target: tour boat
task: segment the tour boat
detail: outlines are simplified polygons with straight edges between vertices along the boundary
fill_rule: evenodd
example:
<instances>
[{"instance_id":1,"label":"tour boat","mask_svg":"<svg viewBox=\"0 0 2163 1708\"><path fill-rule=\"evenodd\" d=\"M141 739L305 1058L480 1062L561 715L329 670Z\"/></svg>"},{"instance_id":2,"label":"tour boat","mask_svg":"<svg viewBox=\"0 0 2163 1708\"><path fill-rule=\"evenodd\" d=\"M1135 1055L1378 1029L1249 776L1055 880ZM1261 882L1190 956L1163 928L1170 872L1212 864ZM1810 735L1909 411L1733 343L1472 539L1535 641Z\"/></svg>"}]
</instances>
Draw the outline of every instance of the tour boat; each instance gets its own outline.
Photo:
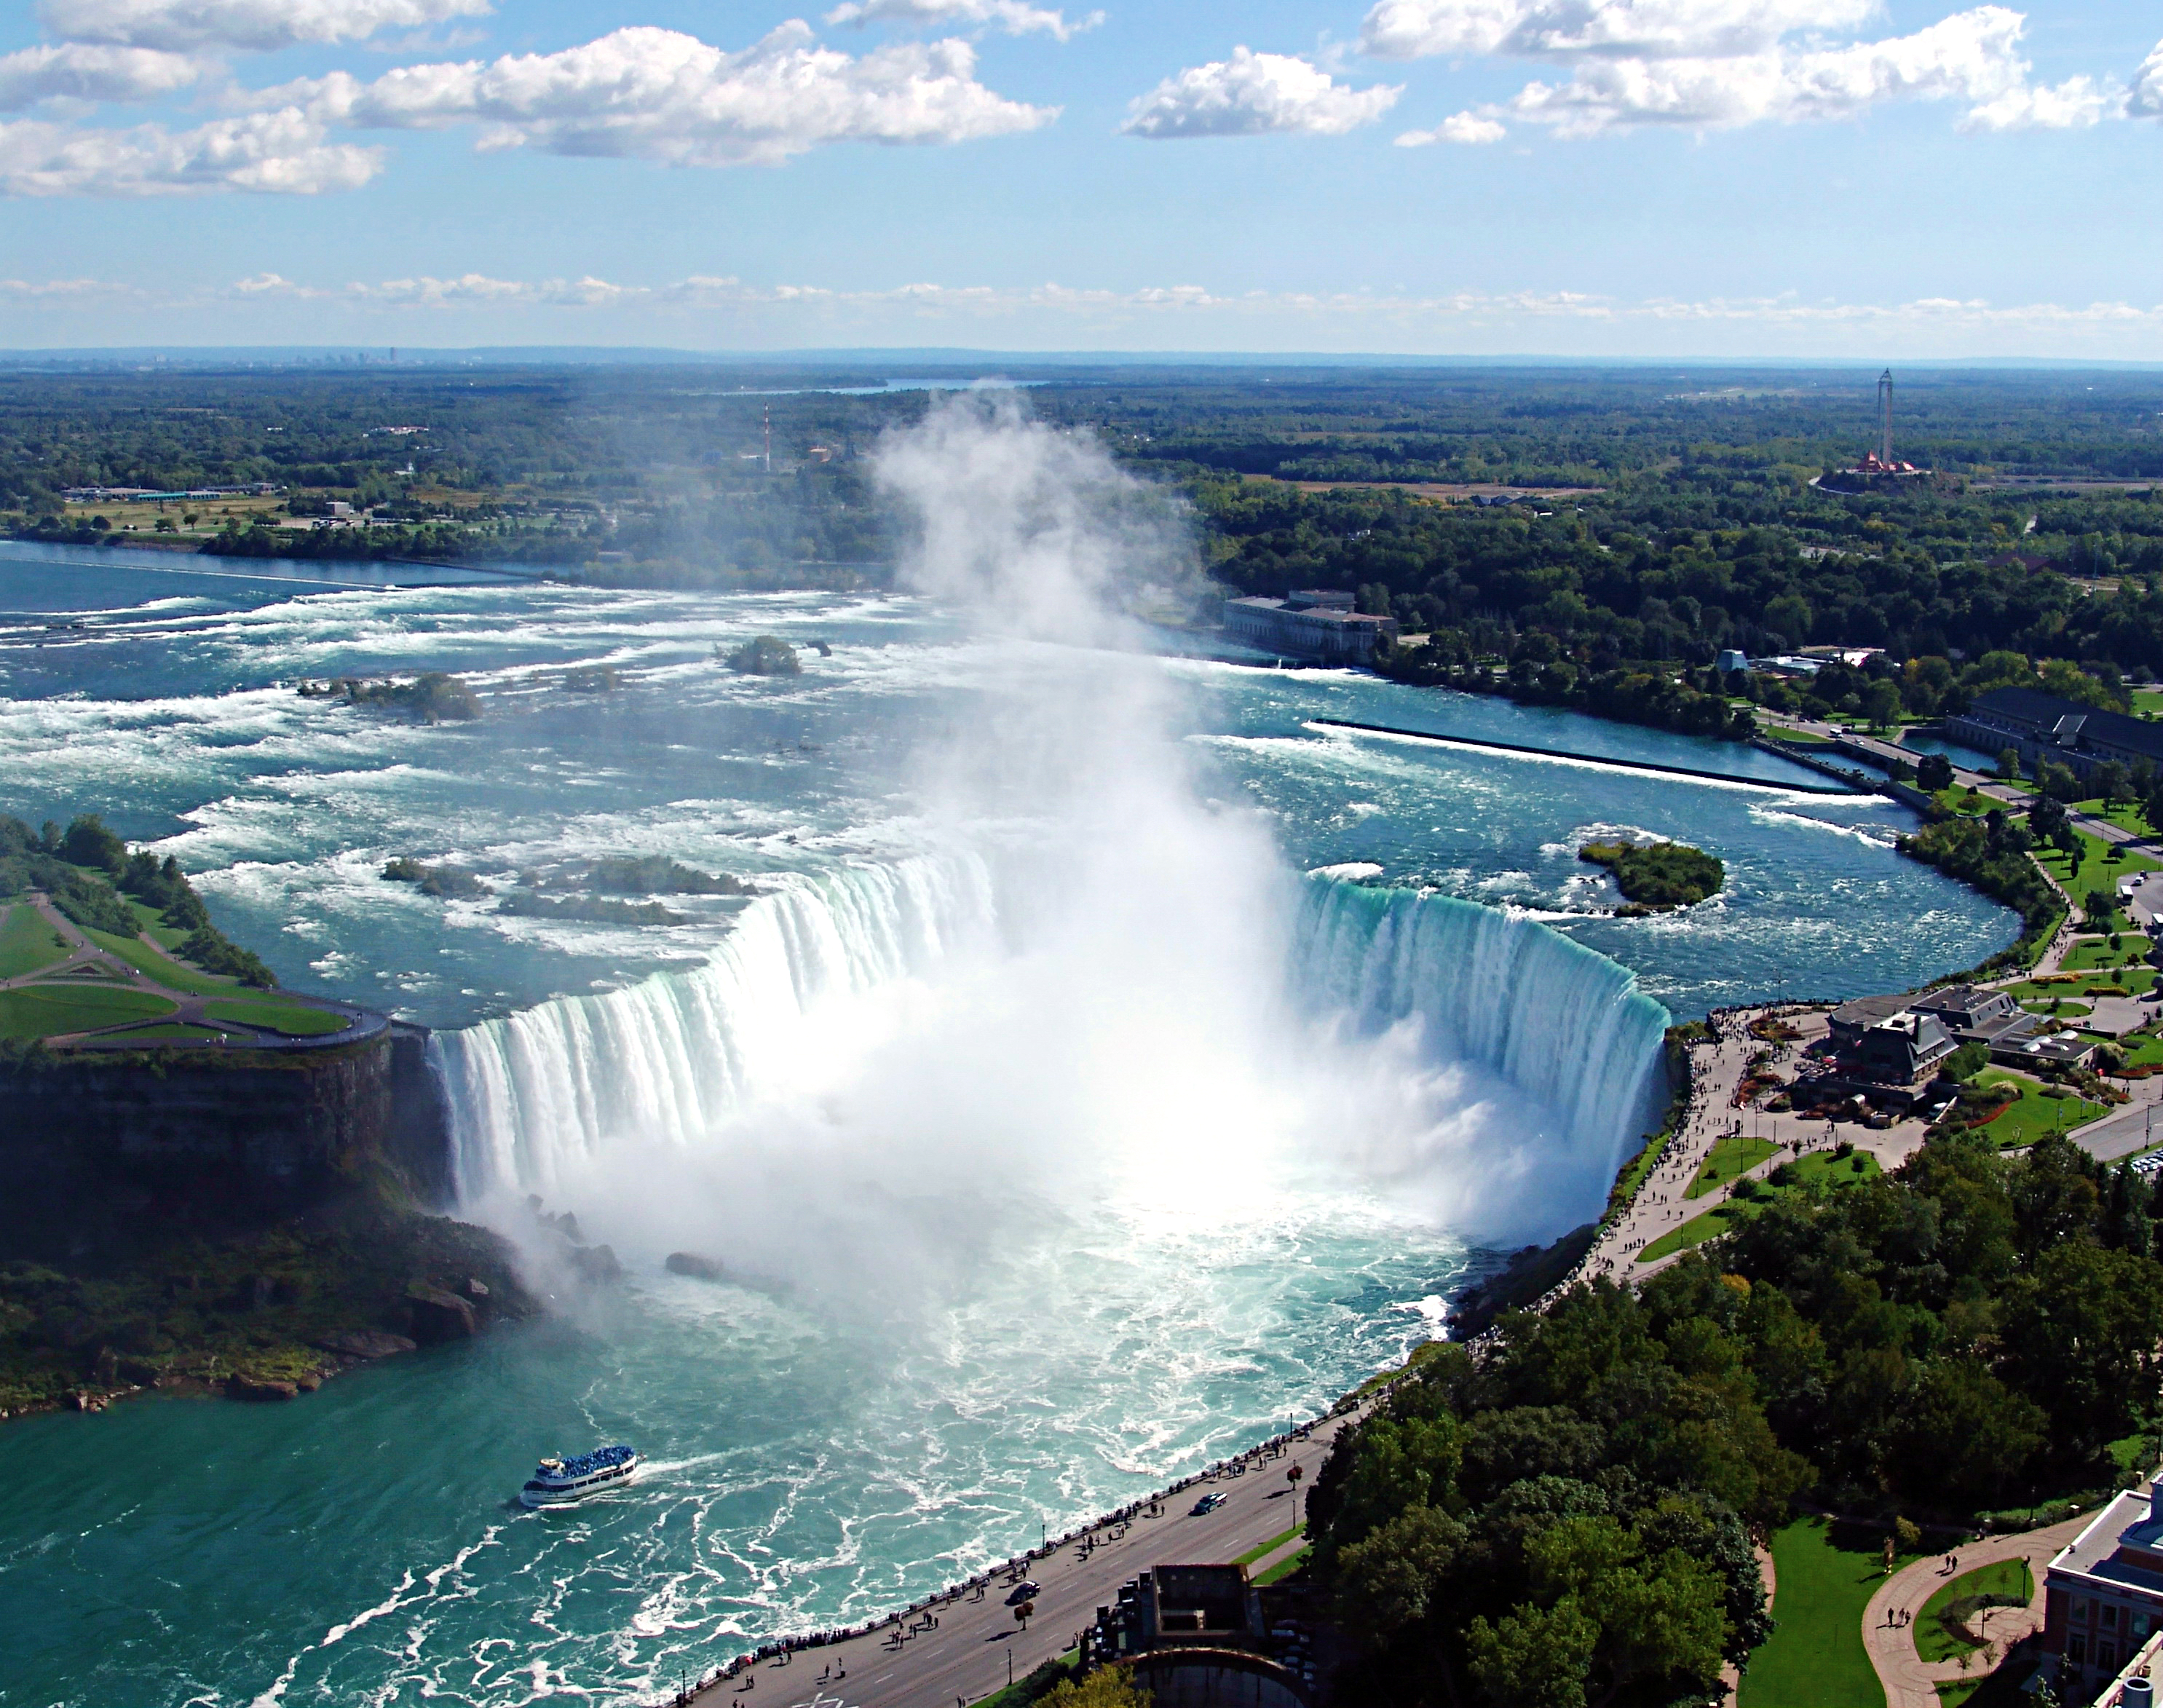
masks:
<instances>
[{"instance_id":1,"label":"tour boat","mask_svg":"<svg viewBox=\"0 0 2163 1708\"><path fill-rule=\"evenodd\" d=\"M631 1481L640 1463L636 1453L627 1445L615 1443L571 1457L543 1459L523 1487L518 1498L529 1509L569 1503Z\"/></svg>"}]
</instances>

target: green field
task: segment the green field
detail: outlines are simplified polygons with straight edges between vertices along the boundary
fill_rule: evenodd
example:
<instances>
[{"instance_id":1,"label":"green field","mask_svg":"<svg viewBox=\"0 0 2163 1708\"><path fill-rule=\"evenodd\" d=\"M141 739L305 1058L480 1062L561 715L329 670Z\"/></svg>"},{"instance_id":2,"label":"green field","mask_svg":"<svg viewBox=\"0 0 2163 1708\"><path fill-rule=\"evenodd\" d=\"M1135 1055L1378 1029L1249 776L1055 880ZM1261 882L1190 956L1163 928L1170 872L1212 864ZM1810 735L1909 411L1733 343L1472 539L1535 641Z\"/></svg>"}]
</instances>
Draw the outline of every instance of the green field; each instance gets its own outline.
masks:
<instances>
[{"instance_id":1,"label":"green field","mask_svg":"<svg viewBox=\"0 0 2163 1708\"><path fill-rule=\"evenodd\" d=\"M210 995L238 989L238 981L229 977L213 975L191 968L138 939L132 939L93 930L84 934L101 947L122 958L165 987L190 994Z\"/></svg>"},{"instance_id":2,"label":"green field","mask_svg":"<svg viewBox=\"0 0 2163 1708\"><path fill-rule=\"evenodd\" d=\"M1798 1520L1773 1534L1772 1544L1777 1584L1774 1633L1752 1657L1741 1679L1738 1708L1883 1708L1885 1698L1863 1643L1861 1622L1869 1599L1884 1581L1881 1535L1860 1529L1836 1531L1823 1517Z\"/></svg>"},{"instance_id":3,"label":"green field","mask_svg":"<svg viewBox=\"0 0 2163 1708\"><path fill-rule=\"evenodd\" d=\"M53 926L28 902L18 902L6 909L4 919L0 919L0 979L20 977L65 958L69 951Z\"/></svg>"},{"instance_id":4,"label":"green field","mask_svg":"<svg viewBox=\"0 0 2163 1708\"><path fill-rule=\"evenodd\" d=\"M1309 1548L1302 1548L1296 1553L1268 1569L1253 1580L1257 1586L1265 1586L1279 1582L1305 1566L1312 1551Z\"/></svg>"},{"instance_id":5,"label":"green field","mask_svg":"<svg viewBox=\"0 0 2163 1708\"><path fill-rule=\"evenodd\" d=\"M1726 1137L1718 1140L1684 1192L1687 1198L1696 1198L1746 1172L1783 1148L1773 1140L1746 1136Z\"/></svg>"},{"instance_id":6,"label":"green field","mask_svg":"<svg viewBox=\"0 0 2163 1708\"><path fill-rule=\"evenodd\" d=\"M1928 1663L1954 1660L1982 1647L1961 1638L1945 1627L1939 1616L1956 1601L1970 1596L2001 1595L2017 1597L2022 1606L2033 1597L2033 1576L2024 1558L2003 1561L1963 1573L1934 1592L1913 1622L1917 1654Z\"/></svg>"},{"instance_id":7,"label":"green field","mask_svg":"<svg viewBox=\"0 0 2163 1708\"><path fill-rule=\"evenodd\" d=\"M1869 1179L1882 1171L1875 1156L1859 1151L1842 1159L1828 1151L1813 1151L1785 1166L1793 1171L1789 1182L1777 1186L1768 1179L1758 1184L1760 1200L1808 1185L1820 1184L1836 1187ZM1731 1198L1684 1223L1647 1245L1638 1255L1637 1262L1651 1263L1730 1231L1736 1223L1757 1213L1757 1202Z\"/></svg>"},{"instance_id":8,"label":"green field","mask_svg":"<svg viewBox=\"0 0 2163 1708\"><path fill-rule=\"evenodd\" d=\"M175 1012L176 1005L167 999L124 988L51 985L26 987L0 992L0 1038L23 1040L92 1030L154 1018Z\"/></svg>"},{"instance_id":9,"label":"green field","mask_svg":"<svg viewBox=\"0 0 2163 1708\"><path fill-rule=\"evenodd\" d=\"M346 1017L297 1003L272 999L260 1000L228 1000L206 1003L203 1011L208 1020L267 1028L289 1036L317 1036L342 1031L350 1024Z\"/></svg>"},{"instance_id":10,"label":"green field","mask_svg":"<svg viewBox=\"0 0 2163 1708\"><path fill-rule=\"evenodd\" d=\"M1301 1533L1305 1528L1304 1521L1261 1543L1237 1558L1232 1564L1245 1566L1262 1558Z\"/></svg>"},{"instance_id":11,"label":"green field","mask_svg":"<svg viewBox=\"0 0 2163 1708\"><path fill-rule=\"evenodd\" d=\"M2082 972L2139 965L2150 946L2150 939L2143 934L2129 932L2120 935L2118 949L2111 949L2108 938L2102 935L2078 938L2061 964L2066 972Z\"/></svg>"},{"instance_id":12,"label":"green field","mask_svg":"<svg viewBox=\"0 0 2163 1708\"><path fill-rule=\"evenodd\" d=\"M2012 1084L2021 1092L2019 1098L1980 1131L2003 1149L2032 1143L2054 1130L2072 1130L2110 1112L2104 1107L2072 1096L2050 1098L2037 1082L2008 1070L1988 1067L1977 1076L1975 1082L1984 1085Z\"/></svg>"},{"instance_id":13,"label":"green field","mask_svg":"<svg viewBox=\"0 0 2163 1708\"><path fill-rule=\"evenodd\" d=\"M2129 872L2158 869L2159 862L2149 855L2111 847L2119 857L2114 860L2105 858L2106 846L2099 839L2076 831L2082 853L2077 863L2054 848L2037 848L2033 857L2071 894L2077 906L2084 905L2086 894L2092 889L2115 890L2117 878Z\"/></svg>"},{"instance_id":14,"label":"green field","mask_svg":"<svg viewBox=\"0 0 2163 1708\"><path fill-rule=\"evenodd\" d=\"M2127 1035L2118 1044L2127 1067L2163 1066L2163 1038L2153 1034Z\"/></svg>"}]
</instances>

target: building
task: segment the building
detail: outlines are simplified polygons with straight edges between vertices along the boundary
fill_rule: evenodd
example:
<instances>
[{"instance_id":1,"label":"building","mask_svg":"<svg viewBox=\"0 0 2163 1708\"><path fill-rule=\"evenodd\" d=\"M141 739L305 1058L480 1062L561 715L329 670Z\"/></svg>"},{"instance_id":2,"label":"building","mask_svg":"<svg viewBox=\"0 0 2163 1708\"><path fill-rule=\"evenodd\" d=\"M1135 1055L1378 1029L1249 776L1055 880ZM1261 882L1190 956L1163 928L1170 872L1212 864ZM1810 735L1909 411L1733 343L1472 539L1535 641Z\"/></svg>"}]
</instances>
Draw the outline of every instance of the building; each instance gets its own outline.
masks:
<instances>
[{"instance_id":1,"label":"building","mask_svg":"<svg viewBox=\"0 0 2163 1708\"><path fill-rule=\"evenodd\" d=\"M1300 1621L1265 1614L1263 1590L1249 1581L1244 1567L1236 1564L1161 1564L1122 1585L1116 1604L1100 1606L1081 1645L1084 1666L1111 1663L1133 1666L1136 1681L1161 1708L1312 1708L1317 1664Z\"/></svg>"},{"instance_id":2,"label":"building","mask_svg":"<svg viewBox=\"0 0 2163 1708\"><path fill-rule=\"evenodd\" d=\"M1958 1047L1943 1020L1936 1014L1905 1009L1865 1028L1853 1057L1854 1063L1869 1079L1888 1085L1909 1086L1931 1071Z\"/></svg>"},{"instance_id":3,"label":"building","mask_svg":"<svg viewBox=\"0 0 2163 1708\"><path fill-rule=\"evenodd\" d=\"M2027 1013L2008 993L1962 983L1944 987L1914 998L1909 1006L1916 1012L1936 1015L1952 1034L1957 1044L1981 1043L1995 1052L2001 1046L2015 1047L2029 1040L2038 1028L2035 1017Z\"/></svg>"},{"instance_id":4,"label":"building","mask_svg":"<svg viewBox=\"0 0 2163 1708\"><path fill-rule=\"evenodd\" d=\"M1283 599L1254 597L1226 601L1223 625L1229 637L1260 651L1332 663L1370 663L1380 645L1396 641L1399 626L1390 618L1356 613L1351 594L1327 589L1292 593Z\"/></svg>"},{"instance_id":5,"label":"building","mask_svg":"<svg viewBox=\"0 0 2163 1708\"><path fill-rule=\"evenodd\" d=\"M2107 762L2130 768L2143 762L2163 768L2163 726L2029 689L2001 689L1983 694L1965 712L1946 717L1947 738L1990 754L2014 748L2029 773L2045 758L2068 766L2085 782Z\"/></svg>"},{"instance_id":6,"label":"building","mask_svg":"<svg viewBox=\"0 0 2163 1708\"><path fill-rule=\"evenodd\" d=\"M1741 671L1747 671L1751 667L1751 661L1747 653L1739 649L1722 649L1717 655L1715 668L1723 674Z\"/></svg>"},{"instance_id":7,"label":"building","mask_svg":"<svg viewBox=\"0 0 2163 1708\"><path fill-rule=\"evenodd\" d=\"M2155 1482L2119 1493L2045 1569L2044 1648L2057 1658L2058 1694L2064 1701L2088 1701L2163 1625L2163 1515L2155 1509Z\"/></svg>"}]
</instances>

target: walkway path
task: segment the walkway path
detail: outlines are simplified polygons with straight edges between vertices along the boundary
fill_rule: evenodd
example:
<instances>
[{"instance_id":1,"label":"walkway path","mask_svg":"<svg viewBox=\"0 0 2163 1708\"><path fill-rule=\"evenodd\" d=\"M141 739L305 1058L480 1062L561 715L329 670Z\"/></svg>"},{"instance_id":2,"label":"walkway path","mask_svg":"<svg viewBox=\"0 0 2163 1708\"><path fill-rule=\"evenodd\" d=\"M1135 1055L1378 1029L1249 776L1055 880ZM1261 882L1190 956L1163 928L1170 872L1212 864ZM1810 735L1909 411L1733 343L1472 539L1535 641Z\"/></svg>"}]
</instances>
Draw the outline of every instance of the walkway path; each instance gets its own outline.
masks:
<instances>
[{"instance_id":1,"label":"walkway path","mask_svg":"<svg viewBox=\"0 0 2163 1708\"><path fill-rule=\"evenodd\" d=\"M125 958L98 945L57 909L44 892L32 891L26 901L67 945L66 954L47 966L0 981L0 991L36 986L55 993L126 989L175 1003L173 1011L80 1032L51 1035L44 1043L55 1048L129 1048L170 1040L134 1038L129 1035L146 1027L191 1025L220 1035L187 1040L192 1048L231 1046L249 1050L304 1050L354 1043L377 1035L390 1024L387 1017L345 1003L244 986L235 981L208 993L192 993L164 983ZM295 1003L342 1018L348 1024L334 1032L296 1035L248 1021L209 1016L206 1004L252 1001ZM169 949L140 931L136 939L164 961L178 965ZM7 913L9 904L0 899L0 916Z\"/></svg>"},{"instance_id":2,"label":"walkway path","mask_svg":"<svg viewBox=\"0 0 2163 1708\"><path fill-rule=\"evenodd\" d=\"M1690 1199L1685 1194L1720 1138L1737 1131L1773 1141L1784 1148L1745 1171L1739 1178L1758 1180L1803 1150L1825 1149L1842 1138L1889 1170L1896 1167L1924 1143L1925 1124L1912 1117L1881 1130L1847 1123L1837 1127L1795 1113L1735 1108L1732 1101L1753 1054L1770 1052L1773 1069L1789 1079L1803 1050L1827 1031L1826 1009L1813 1007L1728 1010L1714 1018L1719 1038L1692 1045L1694 1095L1683 1129L1626 1211L1602 1233L1578 1274L1609 1276L1621 1281L1642 1280L1679 1258L1680 1250L1648 1264L1636 1255L1676 1227L1715 1208L1732 1196L1734 1181ZM1748 1032L1750 1023L1767 1015L1784 1019L1799 1035L1785 1043L1768 1043Z\"/></svg>"},{"instance_id":3,"label":"walkway path","mask_svg":"<svg viewBox=\"0 0 2163 1708\"><path fill-rule=\"evenodd\" d=\"M1100 1606L1115 1603L1122 1583L1160 1564L1229 1562L1271 1541L1297 1523L1301 1501L1341 1430L1364 1420L1380 1396L1377 1393L1343 1415L1311 1425L1311 1435L1259 1449L1142 1506L1129 1518L1092 1528L991 1575L988 1584L958 1586L910 1611L894 1615L872 1632L748 1665L692 1693L710 1708L741 1696L750 1708L946 1708L978 1700L1072 1648ZM1021 1631L1005 1598L1024 1578L1040 1585L1028 1629ZM1249 1568L1255 1574L1296 1553L1303 1543L1294 1538L1260 1557ZM1216 1512L1197 1517L1189 1509L1210 1492L1226 1496ZM1296 1465L1302 1475L1295 1485L1286 1474Z\"/></svg>"},{"instance_id":4,"label":"walkway path","mask_svg":"<svg viewBox=\"0 0 2163 1708\"><path fill-rule=\"evenodd\" d=\"M2044 1568L2095 1517L2092 1511L2043 1529L2017 1535L1989 1538L1957 1548L1958 1571L1945 1574L1938 1556L1916 1562L1891 1576L1871 1599L1862 1616L1865 1646L1886 1693L1887 1708L1940 1708L1936 1684L1986 1674L2015 1643L2043 1626ZM1983 1616L1982 1629L1989 1642L1963 1669L1956 1660L1931 1664L1922 1660L1915 1649L1916 1624L1888 1625L1888 1617L1897 1611L1918 1621L1929 1598L1956 1577L1987 1564L2019 1558L2028 1559L2035 1591L2028 1608L1992 1610Z\"/></svg>"}]
</instances>

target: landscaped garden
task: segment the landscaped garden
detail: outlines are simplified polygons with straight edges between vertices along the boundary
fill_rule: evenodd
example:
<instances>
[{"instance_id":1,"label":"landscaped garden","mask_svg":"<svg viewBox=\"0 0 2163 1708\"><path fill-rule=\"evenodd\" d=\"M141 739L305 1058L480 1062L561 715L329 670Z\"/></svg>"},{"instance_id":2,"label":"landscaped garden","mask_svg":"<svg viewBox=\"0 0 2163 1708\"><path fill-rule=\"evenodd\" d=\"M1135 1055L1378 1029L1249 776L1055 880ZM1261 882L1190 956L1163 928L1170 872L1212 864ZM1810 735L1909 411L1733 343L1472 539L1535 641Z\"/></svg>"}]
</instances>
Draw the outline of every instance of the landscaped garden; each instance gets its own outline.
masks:
<instances>
[{"instance_id":1,"label":"landscaped garden","mask_svg":"<svg viewBox=\"0 0 2163 1708\"><path fill-rule=\"evenodd\" d=\"M1757 1213L1759 1207L1789 1192L1810 1187L1836 1188L1869 1179L1882 1172L1875 1156L1848 1147L1837 1147L1832 1151L1810 1151L1778 1167L1766 1178L1741 1182L1726 1201L1685 1222L1647 1245L1637 1259L1641 1263L1653 1262L1727 1232Z\"/></svg>"},{"instance_id":2,"label":"landscaped garden","mask_svg":"<svg viewBox=\"0 0 2163 1708\"><path fill-rule=\"evenodd\" d=\"M1773 1532L1771 1547L1777 1584L1773 1635L1753 1654L1741 1679L1738 1708L1881 1708L1885 1697L1862 1641L1862 1625L1867 1602L1885 1580L1883 1531L1846 1527L1815 1515L1793 1522Z\"/></svg>"},{"instance_id":3,"label":"landscaped garden","mask_svg":"<svg viewBox=\"0 0 2163 1708\"><path fill-rule=\"evenodd\" d=\"M1933 1593L1914 1622L1914 1645L1919 1657L1927 1663L1956 1660L1984 1646L1972 1622L1985 1608L1994 1606L2026 1607L2035 1592L2032 1573L2024 1558L1996 1562L1956 1576Z\"/></svg>"},{"instance_id":4,"label":"landscaped garden","mask_svg":"<svg viewBox=\"0 0 2163 1708\"><path fill-rule=\"evenodd\" d=\"M1741 1176L1783 1148L1774 1140L1738 1134L1718 1140L1685 1192L1685 1197L1694 1199Z\"/></svg>"},{"instance_id":5,"label":"landscaped garden","mask_svg":"<svg viewBox=\"0 0 2163 1708\"><path fill-rule=\"evenodd\" d=\"M2004 1103L2002 1112L1981 1125L1980 1130L2003 1149L2031 1144L2050 1132L2070 1132L2110 1112L2106 1107L2053 1087L2047 1087L2023 1074L2000 1068L1989 1068L1977 1075L1974 1082L1978 1087L2008 1087L2016 1094Z\"/></svg>"}]
</instances>

